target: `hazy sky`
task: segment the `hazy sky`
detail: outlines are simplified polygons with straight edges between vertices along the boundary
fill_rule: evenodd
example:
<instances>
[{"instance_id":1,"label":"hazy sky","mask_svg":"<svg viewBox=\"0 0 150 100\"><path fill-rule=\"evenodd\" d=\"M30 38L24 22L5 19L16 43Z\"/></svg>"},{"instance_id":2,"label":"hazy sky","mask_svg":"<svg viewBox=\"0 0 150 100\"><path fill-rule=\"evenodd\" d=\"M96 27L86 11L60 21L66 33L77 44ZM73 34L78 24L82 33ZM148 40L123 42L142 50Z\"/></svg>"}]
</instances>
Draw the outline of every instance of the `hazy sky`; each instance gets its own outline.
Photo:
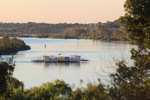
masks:
<instances>
[{"instance_id":1,"label":"hazy sky","mask_svg":"<svg viewBox=\"0 0 150 100\"><path fill-rule=\"evenodd\" d=\"M65 23L63 22L72 23L95 23L100 22L113 21L117 19L121 16L124 15L124 10L123 5L125 1L126 0L0 0L0 22L37 22L56 23Z\"/></svg>"}]
</instances>

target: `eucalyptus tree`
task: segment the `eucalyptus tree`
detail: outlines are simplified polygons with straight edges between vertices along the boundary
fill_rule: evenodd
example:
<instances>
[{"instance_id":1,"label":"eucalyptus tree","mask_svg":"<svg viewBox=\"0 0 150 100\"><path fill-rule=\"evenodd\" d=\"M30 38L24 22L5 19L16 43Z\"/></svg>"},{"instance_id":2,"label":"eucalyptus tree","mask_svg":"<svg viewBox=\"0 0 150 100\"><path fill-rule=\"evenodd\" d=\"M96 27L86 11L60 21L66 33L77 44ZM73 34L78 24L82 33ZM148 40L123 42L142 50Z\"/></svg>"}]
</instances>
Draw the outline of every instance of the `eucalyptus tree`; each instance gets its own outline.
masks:
<instances>
[{"instance_id":1,"label":"eucalyptus tree","mask_svg":"<svg viewBox=\"0 0 150 100\"><path fill-rule=\"evenodd\" d=\"M113 86L114 87L110 88L110 95L115 99L121 99L126 100L124 99L130 100L134 99L139 100L146 100L150 99L150 54L150 1L148 0L126 0L124 7L125 9L125 16L120 18L122 19L121 20L126 26L127 31L130 33L130 39L132 40L133 44L137 45L137 48L133 48L131 51L131 58L134 62L135 63L131 66L127 66L127 65L124 60L121 61L117 63L118 69L117 67L116 73L115 73L111 75L113 78L114 79Z\"/></svg>"},{"instance_id":2,"label":"eucalyptus tree","mask_svg":"<svg viewBox=\"0 0 150 100\"><path fill-rule=\"evenodd\" d=\"M14 70L14 66L12 66L5 62L0 62L0 95L1 95L7 91L7 84L8 86L7 82L10 77L11 77Z\"/></svg>"}]
</instances>

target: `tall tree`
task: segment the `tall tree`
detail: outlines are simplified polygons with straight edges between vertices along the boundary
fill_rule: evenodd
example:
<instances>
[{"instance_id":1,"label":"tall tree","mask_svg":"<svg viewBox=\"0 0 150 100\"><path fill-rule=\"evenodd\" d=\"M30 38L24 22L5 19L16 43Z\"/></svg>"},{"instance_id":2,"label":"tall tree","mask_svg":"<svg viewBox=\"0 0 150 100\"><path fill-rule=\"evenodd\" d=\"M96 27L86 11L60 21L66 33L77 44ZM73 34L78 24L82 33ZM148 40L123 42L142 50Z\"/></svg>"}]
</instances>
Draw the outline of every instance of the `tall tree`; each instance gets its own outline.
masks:
<instances>
[{"instance_id":1,"label":"tall tree","mask_svg":"<svg viewBox=\"0 0 150 100\"><path fill-rule=\"evenodd\" d=\"M138 48L137 49L133 48L131 51L131 59L133 59L134 63L134 65L132 66L127 66L124 60L117 63L118 69L117 67L116 73L112 74L111 76L113 77L114 81L113 87L110 90L110 95L116 99L121 99L126 100L124 99L131 100L146 100L150 99L150 54L150 1L148 0L126 0L124 7L125 7L125 16L121 18L122 22L124 22L128 31L129 33L130 31L130 38L134 41L132 42L138 46Z\"/></svg>"},{"instance_id":2,"label":"tall tree","mask_svg":"<svg viewBox=\"0 0 150 100\"><path fill-rule=\"evenodd\" d=\"M122 20L125 24L127 29L130 33L130 38L135 41L133 42L138 45L138 46L144 48L142 47L150 48L150 1L148 0L126 0L124 7L125 7L125 12L126 12L124 17L122 17Z\"/></svg>"},{"instance_id":3,"label":"tall tree","mask_svg":"<svg viewBox=\"0 0 150 100\"><path fill-rule=\"evenodd\" d=\"M13 95L16 93L13 91L17 89L21 91L24 89L24 85L23 82L22 82L17 79L13 77L14 65L14 63L12 62L9 63L5 62L1 62L0 60L0 100L11 100L12 95Z\"/></svg>"},{"instance_id":4,"label":"tall tree","mask_svg":"<svg viewBox=\"0 0 150 100\"><path fill-rule=\"evenodd\" d=\"M14 70L14 66L12 65L7 64L9 63L4 62L0 62L0 95L1 95L7 91L7 84L8 86L7 82L10 78L11 76L12 78L12 74Z\"/></svg>"}]
</instances>

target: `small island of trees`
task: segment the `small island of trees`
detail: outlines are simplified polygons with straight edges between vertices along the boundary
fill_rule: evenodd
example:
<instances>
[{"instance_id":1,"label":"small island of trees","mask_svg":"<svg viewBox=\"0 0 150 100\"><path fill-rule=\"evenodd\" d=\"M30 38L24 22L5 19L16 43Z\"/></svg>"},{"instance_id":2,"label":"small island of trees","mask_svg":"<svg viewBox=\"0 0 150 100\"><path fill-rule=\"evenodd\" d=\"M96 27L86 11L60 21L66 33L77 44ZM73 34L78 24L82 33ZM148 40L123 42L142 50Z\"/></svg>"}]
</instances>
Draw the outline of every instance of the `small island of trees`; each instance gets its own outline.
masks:
<instances>
[{"instance_id":1,"label":"small island of trees","mask_svg":"<svg viewBox=\"0 0 150 100\"><path fill-rule=\"evenodd\" d=\"M21 40L16 38L17 37L9 38L7 35L5 36L1 39L0 40L0 55L13 54L19 52L17 51L28 50L30 49L30 46L26 45L24 42L24 41Z\"/></svg>"}]
</instances>

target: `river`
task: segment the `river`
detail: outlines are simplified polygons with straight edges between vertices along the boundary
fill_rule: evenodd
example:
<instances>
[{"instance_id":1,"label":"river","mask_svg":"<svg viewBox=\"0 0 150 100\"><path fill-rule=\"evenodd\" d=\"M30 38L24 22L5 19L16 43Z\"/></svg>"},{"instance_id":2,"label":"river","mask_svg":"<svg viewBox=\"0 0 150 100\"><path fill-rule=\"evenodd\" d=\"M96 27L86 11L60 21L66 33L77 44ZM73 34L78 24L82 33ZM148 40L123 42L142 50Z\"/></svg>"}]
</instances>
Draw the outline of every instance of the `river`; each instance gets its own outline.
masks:
<instances>
[{"instance_id":1,"label":"river","mask_svg":"<svg viewBox=\"0 0 150 100\"><path fill-rule=\"evenodd\" d=\"M22 40L28 45L31 47L31 50L18 52L14 57L15 64L16 64L13 76L15 77L21 81L23 81L26 89L36 86L40 86L43 83L48 82L52 82L57 79L63 80L67 83L68 83L72 86L78 87L82 86L86 86L86 84L90 82L93 83L97 83L97 78L101 78L102 83L106 85L110 83L109 75L114 72L115 72L116 67L115 65L116 61L122 59L126 59L127 62L132 63L130 59L131 54L130 53L130 49L134 46L127 43L104 42L100 41L89 40L81 39L53 39L33 38L19 38ZM59 56L57 55L61 53L62 56L77 55L81 55L81 57L90 60L86 62L74 63L35 63L31 62L31 60L37 57L45 55L54 55ZM83 80L83 83L81 84L80 80ZM46 49L45 47L46 44Z\"/></svg>"}]
</instances>

